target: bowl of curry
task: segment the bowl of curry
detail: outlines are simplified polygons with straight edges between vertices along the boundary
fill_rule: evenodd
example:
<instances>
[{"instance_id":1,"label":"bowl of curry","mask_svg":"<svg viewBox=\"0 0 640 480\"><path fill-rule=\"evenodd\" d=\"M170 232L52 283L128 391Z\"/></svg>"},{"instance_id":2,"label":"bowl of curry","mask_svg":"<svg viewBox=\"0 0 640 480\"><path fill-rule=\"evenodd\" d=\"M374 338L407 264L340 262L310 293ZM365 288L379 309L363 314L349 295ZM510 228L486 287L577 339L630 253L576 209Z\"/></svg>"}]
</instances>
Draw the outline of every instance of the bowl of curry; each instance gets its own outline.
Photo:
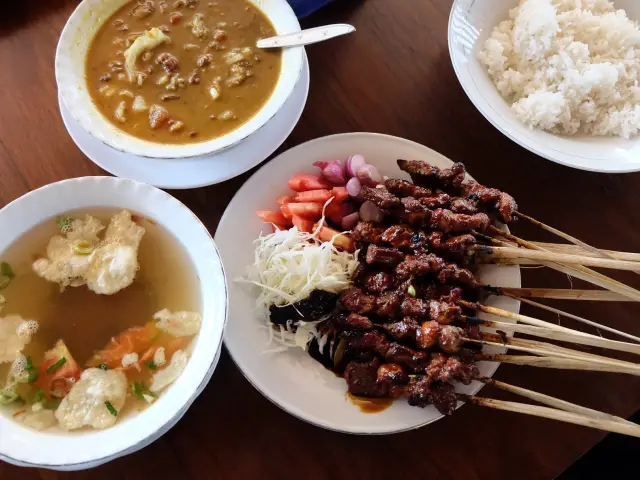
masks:
<instances>
[{"instance_id":1,"label":"bowl of curry","mask_svg":"<svg viewBox=\"0 0 640 480\"><path fill-rule=\"evenodd\" d=\"M104 143L118 150L145 157L175 159L209 154L235 145L265 125L282 107L293 91L303 67L303 49L299 48L262 50L255 47L258 39L301 30L298 21L287 0L84 0L73 13L62 32L56 55L56 78L61 98L77 122L86 130Z\"/></svg>"}]
</instances>

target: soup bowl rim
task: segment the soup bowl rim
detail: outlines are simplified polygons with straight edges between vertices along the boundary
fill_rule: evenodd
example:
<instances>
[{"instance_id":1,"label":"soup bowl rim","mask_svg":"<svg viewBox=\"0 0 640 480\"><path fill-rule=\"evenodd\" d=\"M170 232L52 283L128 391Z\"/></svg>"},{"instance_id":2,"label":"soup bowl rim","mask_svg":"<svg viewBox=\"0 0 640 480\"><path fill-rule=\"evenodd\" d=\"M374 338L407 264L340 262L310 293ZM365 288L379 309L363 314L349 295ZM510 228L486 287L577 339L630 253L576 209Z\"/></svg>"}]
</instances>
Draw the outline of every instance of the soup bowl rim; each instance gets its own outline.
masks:
<instances>
[{"instance_id":1,"label":"soup bowl rim","mask_svg":"<svg viewBox=\"0 0 640 480\"><path fill-rule=\"evenodd\" d=\"M32 191L13 201L0 210L0 221L18 222L10 234L0 239L0 253L37 225L56 216L70 211L101 207L127 209L151 219L173 236L185 250L200 280L202 323L200 334L193 340L189 362L179 378L161 394L158 400L144 410L126 416L112 427L102 430L84 430L68 433L57 430L37 432L7 417L6 413L0 413L0 459L16 465L48 468L60 470L76 470L93 467L141 449L163 435L180 419L207 384L217 364L222 346L222 338L228 315L228 296L226 276L219 252L210 233L194 213L174 197L155 187L132 180L112 177L81 177L56 182ZM38 214L38 208L47 212Z\"/></svg>"},{"instance_id":2,"label":"soup bowl rim","mask_svg":"<svg viewBox=\"0 0 640 480\"><path fill-rule=\"evenodd\" d=\"M194 143L174 144L147 141L129 134L107 119L96 106L91 98L84 72L87 52L97 30L122 6L132 0L117 0L110 2L99 0L83 0L69 18L63 30L56 50L55 73L59 94L75 121L83 127L87 132L106 145L119 151L136 155L145 158L175 159L197 157L219 152L238 144L260 129L278 113L292 94L302 72L304 62L303 47L283 49L280 72L272 94L254 115L235 129L215 138ZM300 24L287 0L247 0L259 8L272 23L278 35L300 31ZM100 14L100 9L106 9L111 13Z\"/></svg>"}]
</instances>

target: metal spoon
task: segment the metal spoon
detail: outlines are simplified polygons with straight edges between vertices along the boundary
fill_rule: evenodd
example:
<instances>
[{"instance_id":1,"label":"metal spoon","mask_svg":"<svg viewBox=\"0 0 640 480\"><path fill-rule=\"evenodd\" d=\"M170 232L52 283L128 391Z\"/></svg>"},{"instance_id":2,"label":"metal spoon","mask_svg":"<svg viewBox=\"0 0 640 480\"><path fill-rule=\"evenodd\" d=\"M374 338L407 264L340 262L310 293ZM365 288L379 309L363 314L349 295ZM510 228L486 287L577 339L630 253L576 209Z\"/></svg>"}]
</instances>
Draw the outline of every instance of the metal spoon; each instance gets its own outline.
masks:
<instances>
[{"instance_id":1,"label":"metal spoon","mask_svg":"<svg viewBox=\"0 0 640 480\"><path fill-rule=\"evenodd\" d=\"M293 33L276 36L264 39L258 40L257 45L258 48L276 48L300 46L321 42L335 37L351 33L356 30L354 26L347 24L335 24L308 29Z\"/></svg>"}]
</instances>

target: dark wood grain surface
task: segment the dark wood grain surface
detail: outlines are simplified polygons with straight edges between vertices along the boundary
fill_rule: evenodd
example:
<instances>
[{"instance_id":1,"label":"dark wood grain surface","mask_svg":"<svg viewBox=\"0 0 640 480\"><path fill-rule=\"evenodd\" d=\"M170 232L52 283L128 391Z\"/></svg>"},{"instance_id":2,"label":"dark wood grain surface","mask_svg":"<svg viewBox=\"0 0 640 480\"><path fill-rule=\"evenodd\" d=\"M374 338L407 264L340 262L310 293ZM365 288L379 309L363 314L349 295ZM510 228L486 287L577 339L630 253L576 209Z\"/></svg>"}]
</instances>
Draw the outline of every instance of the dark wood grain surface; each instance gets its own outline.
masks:
<instances>
[{"instance_id":1,"label":"dark wood grain surface","mask_svg":"<svg viewBox=\"0 0 640 480\"><path fill-rule=\"evenodd\" d=\"M446 34L451 0L340 0L304 22L305 27L337 22L353 23L359 31L353 36L308 48L312 76L310 97L301 121L280 151L316 137L342 132L369 131L397 135L422 143L457 161L464 161L477 180L509 191L518 199L521 210L603 248L640 251L640 175L598 175L559 166L525 151L494 129L473 107L458 84L448 57ZM0 462L0 479L226 478L294 479L361 478L549 479L559 474L605 435L599 431L466 405L453 416L417 431L385 437L350 436L325 431L304 423L275 407L250 386L225 353L208 387L176 427L154 444L135 454L87 472L69 473L22 469ZM80 153L65 130L59 114L53 68L56 39L78 0L26 0L3 3L0 31L0 206L44 184L71 177L105 174ZM640 408L640 380L624 376L501 366L496 378L626 417ZM251 172L218 186L176 193L214 232L222 212ZM627 304L558 304L564 308L640 336L640 308ZM570 287L570 279L560 274L539 270L524 271L524 286ZM528 225L518 225L515 232L528 238L551 239ZM486 388L482 395L506 398L501 392ZM640 288L637 275L619 277ZM0 225L1 232L11 225Z\"/></svg>"}]
</instances>

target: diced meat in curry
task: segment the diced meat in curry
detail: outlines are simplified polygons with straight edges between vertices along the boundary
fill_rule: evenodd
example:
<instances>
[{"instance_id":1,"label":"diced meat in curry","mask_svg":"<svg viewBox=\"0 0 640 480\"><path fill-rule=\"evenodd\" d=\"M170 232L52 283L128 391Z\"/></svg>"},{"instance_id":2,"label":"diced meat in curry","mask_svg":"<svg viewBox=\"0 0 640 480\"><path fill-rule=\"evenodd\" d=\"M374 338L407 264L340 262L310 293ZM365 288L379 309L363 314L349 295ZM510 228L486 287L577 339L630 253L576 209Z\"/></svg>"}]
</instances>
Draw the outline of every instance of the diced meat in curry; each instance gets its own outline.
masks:
<instances>
[{"instance_id":1,"label":"diced meat in curry","mask_svg":"<svg viewBox=\"0 0 640 480\"><path fill-rule=\"evenodd\" d=\"M87 56L86 78L93 101L106 118L129 134L148 141L174 144L198 142L218 137L238 128L256 114L272 94L281 69L281 52L258 50L255 46L257 39L277 34L267 17L247 0L136 0L127 4L107 20L96 35Z\"/></svg>"}]
</instances>

